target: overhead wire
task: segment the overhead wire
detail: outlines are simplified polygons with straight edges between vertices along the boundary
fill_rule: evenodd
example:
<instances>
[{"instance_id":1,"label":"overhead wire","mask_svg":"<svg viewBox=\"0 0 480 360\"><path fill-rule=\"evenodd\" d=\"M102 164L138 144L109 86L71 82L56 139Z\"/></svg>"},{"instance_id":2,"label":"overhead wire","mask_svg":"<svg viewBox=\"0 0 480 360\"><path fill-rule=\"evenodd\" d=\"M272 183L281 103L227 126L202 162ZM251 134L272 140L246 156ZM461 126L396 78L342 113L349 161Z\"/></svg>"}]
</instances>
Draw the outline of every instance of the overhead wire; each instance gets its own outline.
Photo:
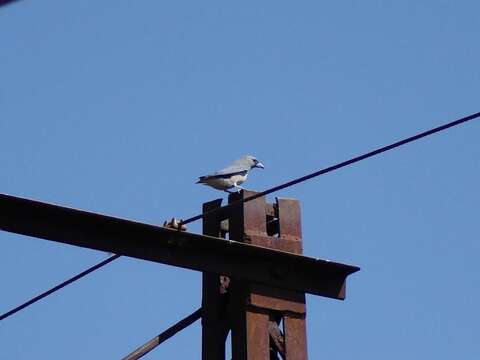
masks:
<instances>
[{"instance_id":1,"label":"overhead wire","mask_svg":"<svg viewBox=\"0 0 480 360\"><path fill-rule=\"evenodd\" d=\"M350 159L322 169L284 183L240 200L233 202L222 207L211 210L184 220L179 223L178 229L187 224L203 218L221 210L222 211L239 205L298 184L327 173L335 171L342 168L372 157L407 144L448 129L465 123L480 117L480 111L442 125L376 149ZM0 321L8 317L30 305L71 283L121 257L121 255L114 255L49 290L35 297L21 305L7 312L0 316Z\"/></svg>"},{"instance_id":2,"label":"overhead wire","mask_svg":"<svg viewBox=\"0 0 480 360\"><path fill-rule=\"evenodd\" d=\"M19 0L0 0L0 7L11 4L12 3L17 1Z\"/></svg>"},{"instance_id":3,"label":"overhead wire","mask_svg":"<svg viewBox=\"0 0 480 360\"><path fill-rule=\"evenodd\" d=\"M459 125L480 117L480 112L467 116L415 135L398 141L363 154L342 162L322 169L279 185L245 198L231 203L220 208L216 208L198 215L192 217L185 220L181 221L179 225L185 225L194 221L198 220L221 210L224 211L229 208L236 206L284 189L306 181L319 176L339 169L388 151L409 143Z\"/></svg>"},{"instance_id":4,"label":"overhead wire","mask_svg":"<svg viewBox=\"0 0 480 360\"><path fill-rule=\"evenodd\" d=\"M48 290L34 297L22 304L1 315L0 316L0 321L5 319L44 298L50 295L68 285L80 279L94 271L99 269L120 257L121 255L115 254L95 265L92 266L87 269L63 282Z\"/></svg>"}]
</instances>

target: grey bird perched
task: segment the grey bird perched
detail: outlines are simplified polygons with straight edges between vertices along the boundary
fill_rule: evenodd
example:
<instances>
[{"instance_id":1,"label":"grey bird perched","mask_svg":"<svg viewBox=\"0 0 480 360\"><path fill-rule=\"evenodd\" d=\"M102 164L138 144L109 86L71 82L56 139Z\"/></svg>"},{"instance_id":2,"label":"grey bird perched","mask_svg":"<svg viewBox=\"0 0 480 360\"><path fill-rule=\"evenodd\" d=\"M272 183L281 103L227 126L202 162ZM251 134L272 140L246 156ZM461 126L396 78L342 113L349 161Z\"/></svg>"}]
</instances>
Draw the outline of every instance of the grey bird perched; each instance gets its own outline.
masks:
<instances>
[{"instance_id":1,"label":"grey bird perched","mask_svg":"<svg viewBox=\"0 0 480 360\"><path fill-rule=\"evenodd\" d=\"M236 161L229 166L210 175L203 176L199 177L198 183L212 187L216 189L225 191L230 193L229 189L234 188L239 189L237 190L244 189L239 185L246 181L249 171L254 168L264 168L263 164L258 161L254 156L247 155Z\"/></svg>"}]
</instances>

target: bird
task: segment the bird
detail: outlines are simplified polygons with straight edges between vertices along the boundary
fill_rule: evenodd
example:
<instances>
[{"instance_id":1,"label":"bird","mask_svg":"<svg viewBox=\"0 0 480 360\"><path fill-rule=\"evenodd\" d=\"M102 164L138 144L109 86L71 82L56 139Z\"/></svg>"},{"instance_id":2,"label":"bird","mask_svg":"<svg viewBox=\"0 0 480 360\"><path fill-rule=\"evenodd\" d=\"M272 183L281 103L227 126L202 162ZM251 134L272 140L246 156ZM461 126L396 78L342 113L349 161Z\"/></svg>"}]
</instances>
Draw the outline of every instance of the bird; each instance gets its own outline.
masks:
<instances>
[{"instance_id":1,"label":"bird","mask_svg":"<svg viewBox=\"0 0 480 360\"><path fill-rule=\"evenodd\" d=\"M259 168L264 169L264 165L251 155L247 155L235 161L227 167L212 174L200 176L196 183L206 185L218 190L224 191L228 193L232 193L229 189L235 188L239 191L244 189L239 185L246 181L249 171L254 168Z\"/></svg>"}]
</instances>

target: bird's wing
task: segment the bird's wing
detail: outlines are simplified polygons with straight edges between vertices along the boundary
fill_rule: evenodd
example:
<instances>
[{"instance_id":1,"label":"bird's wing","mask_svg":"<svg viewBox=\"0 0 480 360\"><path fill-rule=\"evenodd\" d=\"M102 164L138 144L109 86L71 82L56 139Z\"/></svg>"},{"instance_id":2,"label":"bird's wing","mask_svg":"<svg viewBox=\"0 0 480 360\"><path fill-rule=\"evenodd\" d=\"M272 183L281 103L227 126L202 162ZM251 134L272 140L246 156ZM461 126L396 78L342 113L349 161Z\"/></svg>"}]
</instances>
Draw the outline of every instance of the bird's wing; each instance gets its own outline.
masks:
<instances>
[{"instance_id":1,"label":"bird's wing","mask_svg":"<svg viewBox=\"0 0 480 360\"><path fill-rule=\"evenodd\" d=\"M248 172L249 168L248 165L238 164L235 163L231 165L212 174L212 176L220 176L233 175L241 173Z\"/></svg>"},{"instance_id":2,"label":"bird's wing","mask_svg":"<svg viewBox=\"0 0 480 360\"><path fill-rule=\"evenodd\" d=\"M218 171L213 174L213 176L226 175L232 175L245 172L246 171L250 170L250 167L247 161L243 158L238 160L237 160L227 167Z\"/></svg>"},{"instance_id":3,"label":"bird's wing","mask_svg":"<svg viewBox=\"0 0 480 360\"><path fill-rule=\"evenodd\" d=\"M198 181L196 182L199 183L203 183L207 180L212 179L227 179L233 176L238 175L244 176L247 175L248 171L249 170L245 170L235 171L235 169L227 168L224 169L219 171L214 173L215 174L204 175L206 176L200 176Z\"/></svg>"},{"instance_id":4,"label":"bird's wing","mask_svg":"<svg viewBox=\"0 0 480 360\"><path fill-rule=\"evenodd\" d=\"M234 162L229 166L216 172L200 177L198 183L203 183L206 179L217 178L228 178L235 175L239 175L243 176L247 175L247 174L250 169L248 162L243 159L238 160Z\"/></svg>"},{"instance_id":5,"label":"bird's wing","mask_svg":"<svg viewBox=\"0 0 480 360\"><path fill-rule=\"evenodd\" d=\"M211 178L229 178L233 176L238 175L245 176L248 172L248 170L244 170L242 171L230 172L224 173L220 173L218 172L212 175L206 177Z\"/></svg>"}]
</instances>

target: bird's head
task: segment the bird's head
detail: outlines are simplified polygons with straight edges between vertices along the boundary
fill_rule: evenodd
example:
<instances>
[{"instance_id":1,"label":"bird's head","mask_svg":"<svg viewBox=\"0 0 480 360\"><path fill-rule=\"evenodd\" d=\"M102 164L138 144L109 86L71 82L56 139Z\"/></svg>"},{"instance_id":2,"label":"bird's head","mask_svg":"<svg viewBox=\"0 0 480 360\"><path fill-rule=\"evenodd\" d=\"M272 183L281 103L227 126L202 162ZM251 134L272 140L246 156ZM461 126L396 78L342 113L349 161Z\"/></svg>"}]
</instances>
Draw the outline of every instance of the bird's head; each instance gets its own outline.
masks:
<instances>
[{"instance_id":1,"label":"bird's head","mask_svg":"<svg viewBox=\"0 0 480 360\"><path fill-rule=\"evenodd\" d=\"M259 168L264 169L264 165L257 159L253 156L251 155L247 155L246 157L245 155L245 159L252 170L252 168Z\"/></svg>"}]
</instances>

